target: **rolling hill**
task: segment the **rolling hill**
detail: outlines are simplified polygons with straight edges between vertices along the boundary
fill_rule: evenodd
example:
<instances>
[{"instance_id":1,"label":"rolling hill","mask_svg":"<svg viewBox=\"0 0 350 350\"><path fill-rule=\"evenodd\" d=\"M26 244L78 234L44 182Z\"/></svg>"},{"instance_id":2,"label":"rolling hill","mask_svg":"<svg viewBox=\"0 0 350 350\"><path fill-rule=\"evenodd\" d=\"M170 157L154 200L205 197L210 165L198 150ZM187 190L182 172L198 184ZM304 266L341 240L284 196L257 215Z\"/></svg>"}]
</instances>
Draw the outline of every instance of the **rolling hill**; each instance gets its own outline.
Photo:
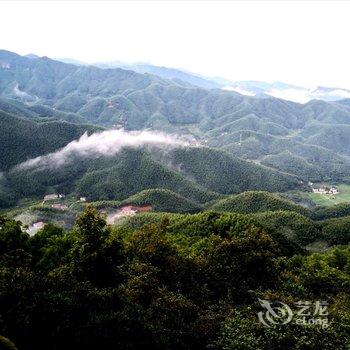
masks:
<instances>
[{"instance_id":1,"label":"rolling hill","mask_svg":"<svg viewBox=\"0 0 350 350\"><path fill-rule=\"evenodd\" d=\"M8 170L13 166L26 160L32 158L54 151L64 146L71 141L78 138L87 131L90 132L100 129L91 125L75 124L54 120L34 120L30 118L19 118L4 112L0 110L0 126L1 130L0 137L1 150L0 155L0 170Z\"/></svg>"},{"instance_id":2,"label":"rolling hill","mask_svg":"<svg viewBox=\"0 0 350 350\"><path fill-rule=\"evenodd\" d=\"M284 191L301 186L300 182L293 176L283 174L274 170L245 161L240 159L220 150L203 147L193 147L189 148L181 148L173 150L167 157L171 162L172 166L188 177L196 180L197 183L213 191L225 194L239 193L246 190L252 190L257 189L271 191Z\"/></svg>"},{"instance_id":3,"label":"rolling hill","mask_svg":"<svg viewBox=\"0 0 350 350\"><path fill-rule=\"evenodd\" d=\"M115 200L122 201L144 190L162 189L172 191L183 197L187 200L186 205L203 204L221 198L226 194L238 193L247 189L261 189L273 191L284 191L301 187L300 183L294 177L232 157L224 152L208 148L178 148L168 151L159 149L125 148L114 156L81 156L77 155L69 162L54 166L14 168L3 175L17 199L25 197L37 198L49 192L55 192L87 197L89 201L106 200ZM158 196L163 202L168 202L169 192L151 192L147 195ZM176 201L183 200L177 196Z\"/></svg>"},{"instance_id":4,"label":"rolling hill","mask_svg":"<svg viewBox=\"0 0 350 350\"><path fill-rule=\"evenodd\" d=\"M222 212L234 212L238 213L247 214L259 212L278 211L282 210L287 211L291 211L307 215L308 211L302 207L297 205L292 202L272 193L260 191L250 191L248 192L244 192L240 194L231 196L227 198L218 201L207 209Z\"/></svg>"},{"instance_id":5,"label":"rolling hill","mask_svg":"<svg viewBox=\"0 0 350 350\"><path fill-rule=\"evenodd\" d=\"M151 189L142 191L124 200L124 203L128 204L137 205L150 204L152 207L152 211L161 212L189 213L198 212L202 210L202 206L195 202L187 199L184 197L176 193L169 190L161 189Z\"/></svg>"}]
</instances>

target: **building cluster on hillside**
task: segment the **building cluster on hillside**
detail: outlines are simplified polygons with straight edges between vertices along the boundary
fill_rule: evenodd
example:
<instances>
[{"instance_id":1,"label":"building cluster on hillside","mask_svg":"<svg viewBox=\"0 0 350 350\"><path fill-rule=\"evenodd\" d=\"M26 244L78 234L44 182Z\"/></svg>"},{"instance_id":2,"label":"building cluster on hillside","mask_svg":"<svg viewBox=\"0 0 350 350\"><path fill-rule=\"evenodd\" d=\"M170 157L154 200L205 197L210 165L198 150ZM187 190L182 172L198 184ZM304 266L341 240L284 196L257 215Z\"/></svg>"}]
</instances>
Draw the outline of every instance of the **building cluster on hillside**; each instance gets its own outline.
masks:
<instances>
[{"instance_id":1,"label":"building cluster on hillside","mask_svg":"<svg viewBox=\"0 0 350 350\"><path fill-rule=\"evenodd\" d=\"M139 206L127 205L122 206L119 210L119 214L121 214L121 216L130 216L134 215L139 212L147 212L152 210L152 209L151 205L150 205L147 204Z\"/></svg>"},{"instance_id":2,"label":"building cluster on hillside","mask_svg":"<svg viewBox=\"0 0 350 350\"><path fill-rule=\"evenodd\" d=\"M315 188L313 187L312 189L313 193L324 194L326 194L335 195L339 193L338 189L335 187L334 186L330 187L322 186L324 187Z\"/></svg>"},{"instance_id":3,"label":"building cluster on hillside","mask_svg":"<svg viewBox=\"0 0 350 350\"><path fill-rule=\"evenodd\" d=\"M55 203L56 204L52 204L51 207L54 209L61 210L63 211L68 209L68 206L63 204Z\"/></svg>"},{"instance_id":4,"label":"building cluster on hillside","mask_svg":"<svg viewBox=\"0 0 350 350\"><path fill-rule=\"evenodd\" d=\"M48 194L44 196L42 204L43 204L48 201L52 201L61 199L65 197L65 195L63 194ZM51 208L64 211L68 209L68 206L63 204L57 203L53 203L51 206Z\"/></svg>"},{"instance_id":5,"label":"building cluster on hillside","mask_svg":"<svg viewBox=\"0 0 350 350\"><path fill-rule=\"evenodd\" d=\"M107 216L107 222L108 224L112 224L119 219L123 218L124 217L133 216L138 213L143 212L147 212L152 210L152 206L148 204L137 206L127 204L121 207L114 213Z\"/></svg>"},{"instance_id":6,"label":"building cluster on hillside","mask_svg":"<svg viewBox=\"0 0 350 350\"><path fill-rule=\"evenodd\" d=\"M66 196L63 194L49 194L45 195L43 199L45 203L45 201L46 201L58 199L64 198Z\"/></svg>"},{"instance_id":7,"label":"building cluster on hillside","mask_svg":"<svg viewBox=\"0 0 350 350\"><path fill-rule=\"evenodd\" d=\"M44 227L45 223L42 221L40 221L32 224L33 228L38 229L40 229Z\"/></svg>"},{"instance_id":8,"label":"building cluster on hillside","mask_svg":"<svg viewBox=\"0 0 350 350\"><path fill-rule=\"evenodd\" d=\"M37 221L39 222L32 223L28 228L27 231L30 235L34 235L35 234L41 229L45 226L45 222L41 221Z\"/></svg>"}]
</instances>

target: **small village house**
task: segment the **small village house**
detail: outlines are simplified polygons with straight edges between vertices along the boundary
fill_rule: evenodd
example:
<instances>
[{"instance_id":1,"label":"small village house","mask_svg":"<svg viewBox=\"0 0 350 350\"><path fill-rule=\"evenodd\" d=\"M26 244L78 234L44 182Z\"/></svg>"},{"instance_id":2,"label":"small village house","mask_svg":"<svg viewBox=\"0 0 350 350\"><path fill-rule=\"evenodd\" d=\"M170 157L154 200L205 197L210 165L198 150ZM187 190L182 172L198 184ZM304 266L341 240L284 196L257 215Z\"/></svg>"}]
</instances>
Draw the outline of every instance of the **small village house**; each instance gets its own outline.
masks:
<instances>
[{"instance_id":1,"label":"small village house","mask_svg":"<svg viewBox=\"0 0 350 350\"><path fill-rule=\"evenodd\" d=\"M44 196L44 201L54 200L59 198L60 197L56 194L49 194Z\"/></svg>"},{"instance_id":2,"label":"small village house","mask_svg":"<svg viewBox=\"0 0 350 350\"><path fill-rule=\"evenodd\" d=\"M53 204L50 206L54 209L61 210L63 211L68 209L68 206L67 205L57 204Z\"/></svg>"},{"instance_id":3,"label":"small village house","mask_svg":"<svg viewBox=\"0 0 350 350\"><path fill-rule=\"evenodd\" d=\"M32 227L37 230L38 230L44 227L45 225L46 224L42 221L38 221L40 222L33 223Z\"/></svg>"}]
</instances>

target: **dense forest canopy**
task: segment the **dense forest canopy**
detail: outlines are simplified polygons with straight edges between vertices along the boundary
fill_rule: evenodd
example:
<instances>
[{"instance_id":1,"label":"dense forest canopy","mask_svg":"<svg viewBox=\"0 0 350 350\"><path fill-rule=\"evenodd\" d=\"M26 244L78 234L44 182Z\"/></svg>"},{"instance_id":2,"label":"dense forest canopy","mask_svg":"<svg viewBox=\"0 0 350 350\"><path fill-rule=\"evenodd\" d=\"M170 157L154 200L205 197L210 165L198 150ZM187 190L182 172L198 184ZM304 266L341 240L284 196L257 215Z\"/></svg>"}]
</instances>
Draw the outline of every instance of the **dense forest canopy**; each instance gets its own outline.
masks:
<instances>
[{"instance_id":1,"label":"dense forest canopy","mask_svg":"<svg viewBox=\"0 0 350 350\"><path fill-rule=\"evenodd\" d=\"M206 213L181 217L162 214L151 224L144 224L134 229L127 225L113 227L107 226L104 218L90 205L79 217L73 230L67 231L50 224L31 237L22 231L20 223L4 217L0 218L0 291L1 333L16 344L19 349L55 349L70 348L139 349L149 347L156 349L306 349L347 349L350 343L349 289L350 285L350 252L348 246L340 246L323 253L309 254L296 245L286 250L286 241L280 239L278 229L265 227L247 215ZM261 308L259 299L282 301L292 305L301 299L310 301L325 300L329 301L328 328L320 325L307 326L293 323L264 327L259 321L257 315Z\"/></svg>"}]
</instances>

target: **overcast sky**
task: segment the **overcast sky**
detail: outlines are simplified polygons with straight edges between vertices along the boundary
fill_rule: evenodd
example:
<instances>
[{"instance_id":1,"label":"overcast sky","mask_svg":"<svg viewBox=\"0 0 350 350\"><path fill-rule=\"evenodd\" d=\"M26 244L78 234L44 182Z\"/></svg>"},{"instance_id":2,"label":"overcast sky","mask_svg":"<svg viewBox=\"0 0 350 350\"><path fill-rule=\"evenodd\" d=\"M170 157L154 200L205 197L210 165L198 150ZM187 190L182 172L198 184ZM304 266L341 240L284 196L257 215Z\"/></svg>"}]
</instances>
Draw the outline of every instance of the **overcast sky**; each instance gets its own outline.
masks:
<instances>
[{"instance_id":1,"label":"overcast sky","mask_svg":"<svg viewBox=\"0 0 350 350\"><path fill-rule=\"evenodd\" d=\"M155 1L151 2L93 1L36 1L0 1L0 48L23 54L31 53L53 57L68 57L90 62L118 60L123 61L139 61L172 67L179 67L208 76L221 76L234 80L252 80L281 81L309 86L324 85L350 88L350 47L349 43L350 27L350 2L320 1L276 1L222 1Z\"/></svg>"}]
</instances>

